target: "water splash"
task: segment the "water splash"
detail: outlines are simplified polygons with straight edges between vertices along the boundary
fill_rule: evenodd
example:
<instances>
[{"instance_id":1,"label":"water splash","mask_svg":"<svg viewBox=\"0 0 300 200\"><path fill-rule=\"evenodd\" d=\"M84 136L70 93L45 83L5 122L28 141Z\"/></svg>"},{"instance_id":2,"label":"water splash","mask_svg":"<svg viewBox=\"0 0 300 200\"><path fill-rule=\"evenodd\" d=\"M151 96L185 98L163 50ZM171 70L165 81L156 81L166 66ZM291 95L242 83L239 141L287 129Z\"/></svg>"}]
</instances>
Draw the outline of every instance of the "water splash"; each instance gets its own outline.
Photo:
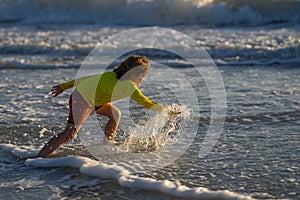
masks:
<instances>
[{"instance_id":1,"label":"water splash","mask_svg":"<svg viewBox=\"0 0 300 200\"><path fill-rule=\"evenodd\" d=\"M120 149L127 152L149 152L158 151L162 149L166 145L171 142L175 140L176 136L180 135L179 131L180 123L189 119L191 112L186 106L182 105L173 104L173 105L166 106L162 112L150 118L150 119L144 126L140 126L132 127L129 132L129 137L125 139L125 141L119 145Z\"/></svg>"}]
</instances>

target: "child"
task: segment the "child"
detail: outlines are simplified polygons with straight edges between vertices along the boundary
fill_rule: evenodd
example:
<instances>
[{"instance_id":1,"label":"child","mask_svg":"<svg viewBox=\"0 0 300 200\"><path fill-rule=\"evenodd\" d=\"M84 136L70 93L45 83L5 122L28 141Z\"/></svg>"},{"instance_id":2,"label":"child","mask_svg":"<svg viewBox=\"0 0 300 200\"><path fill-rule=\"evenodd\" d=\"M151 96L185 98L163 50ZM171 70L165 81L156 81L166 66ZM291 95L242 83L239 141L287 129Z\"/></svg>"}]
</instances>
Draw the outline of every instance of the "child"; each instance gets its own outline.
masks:
<instances>
[{"instance_id":1,"label":"child","mask_svg":"<svg viewBox=\"0 0 300 200\"><path fill-rule=\"evenodd\" d=\"M119 109L110 103L113 101L125 98L130 96L134 100L145 107L152 110L158 111L162 111L162 105L147 98L137 87L149 73L150 69L150 61L144 56L136 56L134 55L127 58L117 67L111 72L107 72L90 76L82 77L53 87L52 92L53 96L56 96L62 93L63 91L72 87L76 87L69 99L69 114L67 124L65 130L51 139L41 150L38 155L38 157L46 157L62 145L75 137L83 123L89 115L94 114L104 115L109 118L105 128L105 134L108 140L113 141L119 124L121 113Z\"/></svg>"}]
</instances>

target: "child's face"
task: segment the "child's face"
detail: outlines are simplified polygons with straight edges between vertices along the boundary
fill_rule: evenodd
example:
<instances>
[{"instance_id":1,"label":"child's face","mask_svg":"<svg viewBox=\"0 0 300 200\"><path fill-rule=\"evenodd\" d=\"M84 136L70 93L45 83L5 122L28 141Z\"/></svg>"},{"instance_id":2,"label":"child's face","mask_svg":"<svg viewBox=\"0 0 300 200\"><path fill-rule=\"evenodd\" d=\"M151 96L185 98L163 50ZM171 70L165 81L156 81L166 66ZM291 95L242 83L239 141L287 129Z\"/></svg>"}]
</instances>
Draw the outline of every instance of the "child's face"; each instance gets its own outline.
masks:
<instances>
[{"instance_id":1,"label":"child's face","mask_svg":"<svg viewBox=\"0 0 300 200\"><path fill-rule=\"evenodd\" d=\"M141 84L144 80L145 76L138 76L135 81L135 82L137 85Z\"/></svg>"},{"instance_id":2,"label":"child's face","mask_svg":"<svg viewBox=\"0 0 300 200\"><path fill-rule=\"evenodd\" d=\"M138 85L139 85L143 82L146 75L144 74L140 75L139 75L134 82Z\"/></svg>"}]
</instances>

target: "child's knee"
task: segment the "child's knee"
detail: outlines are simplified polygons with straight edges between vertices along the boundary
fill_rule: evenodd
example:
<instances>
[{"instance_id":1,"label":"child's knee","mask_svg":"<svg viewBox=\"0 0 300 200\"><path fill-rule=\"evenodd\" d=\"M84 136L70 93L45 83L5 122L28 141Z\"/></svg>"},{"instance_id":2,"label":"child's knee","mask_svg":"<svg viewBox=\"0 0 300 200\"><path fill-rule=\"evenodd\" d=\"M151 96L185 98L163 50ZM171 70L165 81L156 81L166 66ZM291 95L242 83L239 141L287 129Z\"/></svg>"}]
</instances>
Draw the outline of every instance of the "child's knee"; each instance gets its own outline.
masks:
<instances>
[{"instance_id":1,"label":"child's knee","mask_svg":"<svg viewBox=\"0 0 300 200\"><path fill-rule=\"evenodd\" d=\"M115 121L119 121L119 120L121 117L121 111L119 109L115 109L113 113L113 117L115 118Z\"/></svg>"},{"instance_id":2,"label":"child's knee","mask_svg":"<svg viewBox=\"0 0 300 200\"><path fill-rule=\"evenodd\" d=\"M121 117L121 111L118 109L112 109L111 113L109 114L111 115L106 115L111 119L109 120L113 120L113 121L118 123Z\"/></svg>"}]
</instances>

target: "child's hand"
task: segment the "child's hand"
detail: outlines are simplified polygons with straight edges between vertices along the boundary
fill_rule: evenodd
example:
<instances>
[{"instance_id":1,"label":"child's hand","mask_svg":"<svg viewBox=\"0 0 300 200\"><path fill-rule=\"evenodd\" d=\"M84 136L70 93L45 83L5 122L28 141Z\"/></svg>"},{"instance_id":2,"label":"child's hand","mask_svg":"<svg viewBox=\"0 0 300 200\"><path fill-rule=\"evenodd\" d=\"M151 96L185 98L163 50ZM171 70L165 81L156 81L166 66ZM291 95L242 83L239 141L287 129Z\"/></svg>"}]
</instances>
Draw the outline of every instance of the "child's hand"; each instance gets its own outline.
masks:
<instances>
[{"instance_id":1,"label":"child's hand","mask_svg":"<svg viewBox=\"0 0 300 200\"><path fill-rule=\"evenodd\" d=\"M181 114L182 112L182 107L178 105L174 104L172 105L170 105L166 106L166 110L169 116L170 115L174 115Z\"/></svg>"},{"instance_id":2,"label":"child's hand","mask_svg":"<svg viewBox=\"0 0 300 200\"><path fill-rule=\"evenodd\" d=\"M55 97L62 93L63 92L62 88L58 85L56 86L54 86L51 91L52 95Z\"/></svg>"},{"instance_id":3,"label":"child's hand","mask_svg":"<svg viewBox=\"0 0 300 200\"><path fill-rule=\"evenodd\" d=\"M172 110L174 111L168 111L168 115L172 115L181 114L181 111L176 111Z\"/></svg>"}]
</instances>

